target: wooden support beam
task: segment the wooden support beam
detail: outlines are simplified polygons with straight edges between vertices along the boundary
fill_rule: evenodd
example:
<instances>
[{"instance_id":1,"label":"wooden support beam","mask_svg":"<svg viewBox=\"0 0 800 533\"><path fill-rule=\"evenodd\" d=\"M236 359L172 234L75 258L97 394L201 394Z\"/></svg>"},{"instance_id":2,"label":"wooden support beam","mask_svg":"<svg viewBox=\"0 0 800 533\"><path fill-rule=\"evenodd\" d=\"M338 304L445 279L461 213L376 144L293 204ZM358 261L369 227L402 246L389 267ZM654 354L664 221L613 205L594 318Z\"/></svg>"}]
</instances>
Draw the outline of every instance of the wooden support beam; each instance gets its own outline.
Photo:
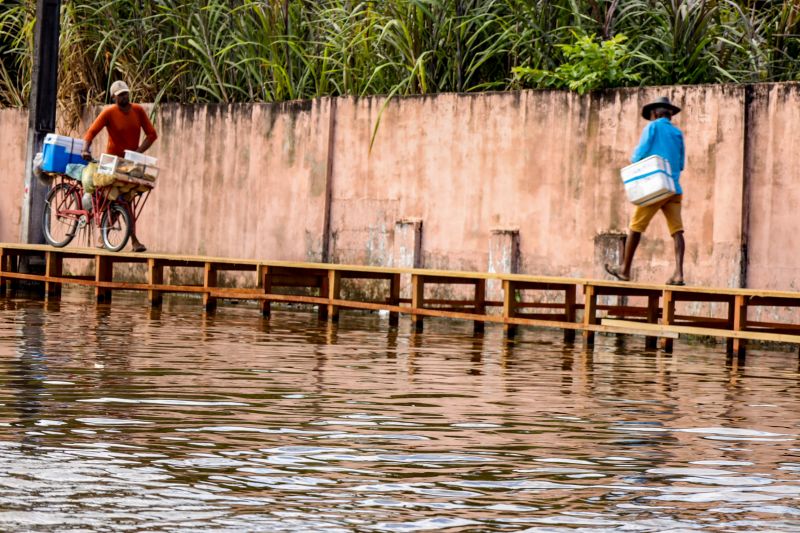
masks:
<instances>
[{"instance_id":1,"label":"wooden support beam","mask_svg":"<svg viewBox=\"0 0 800 533\"><path fill-rule=\"evenodd\" d=\"M5 296L7 288L6 285L7 281L5 277L3 277L3 273L8 271L7 261L8 257L8 254L5 248L0 248L0 296Z\"/></svg>"},{"instance_id":2,"label":"wooden support beam","mask_svg":"<svg viewBox=\"0 0 800 533\"><path fill-rule=\"evenodd\" d=\"M664 327L656 323L642 322L638 322L626 320L605 318L601 320L601 325L610 329L616 329L623 334L630 334L645 335L647 339L652 336L674 339L679 339L679 333L673 331L669 331Z\"/></svg>"},{"instance_id":3,"label":"wooden support beam","mask_svg":"<svg viewBox=\"0 0 800 533\"><path fill-rule=\"evenodd\" d=\"M148 258L147 282L151 285L162 285L164 278L164 268L163 264L160 260L153 258ZM155 289L148 289L148 299L149 303L152 308L160 308L163 301L163 293Z\"/></svg>"},{"instance_id":4,"label":"wooden support beam","mask_svg":"<svg viewBox=\"0 0 800 533\"><path fill-rule=\"evenodd\" d=\"M423 315L416 313L415 311L424 308L424 290L425 280L423 276L416 274L412 274L412 280L411 297L412 295L411 307L412 311L411 320L413 328L416 332L423 332Z\"/></svg>"},{"instance_id":5,"label":"wooden support beam","mask_svg":"<svg viewBox=\"0 0 800 533\"><path fill-rule=\"evenodd\" d=\"M95 282L109 282L113 281L113 261L111 257L104 255L97 255L95 258ZM111 303L112 289L96 285L95 289L96 303Z\"/></svg>"},{"instance_id":6,"label":"wooden support beam","mask_svg":"<svg viewBox=\"0 0 800 533\"><path fill-rule=\"evenodd\" d=\"M49 251L45 253L45 275L47 278L56 277L61 277L63 269L63 259L61 255L54 252ZM60 299L61 295L61 283L46 281L45 284L45 296L48 301L56 301Z\"/></svg>"},{"instance_id":7,"label":"wooden support beam","mask_svg":"<svg viewBox=\"0 0 800 533\"><path fill-rule=\"evenodd\" d=\"M203 293L203 304L205 312L212 312L216 310L217 304L217 298L211 295L209 290L218 286L218 273L217 264L210 262L206 262L203 268L204 276L203 287L207 291Z\"/></svg>"},{"instance_id":8,"label":"wooden support beam","mask_svg":"<svg viewBox=\"0 0 800 533\"><path fill-rule=\"evenodd\" d=\"M6 248L0 248L0 272L9 273L17 272L17 258ZM14 282L13 278L4 277L0 277L0 295L4 295L8 293L12 292Z\"/></svg>"},{"instance_id":9,"label":"wooden support beam","mask_svg":"<svg viewBox=\"0 0 800 533\"><path fill-rule=\"evenodd\" d=\"M327 291L327 295L330 301L330 302L327 306L327 318L331 321L338 321L339 317L339 307L333 304L334 301L340 299L341 283L341 276L340 272L334 270L328 271Z\"/></svg>"},{"instance_id":10,"label":"wooden support beam","mask_svg":"<svg viewBox=\"0 0 800 533\"><path fill-rule=\"evenodd\" d=\"M594 345L595 332L587 327L598 324L597 309L597 301L598 295L596 291L596 287L592 285L584 285L584 311L583 322L585 329L583 335L585 345Z\"/></svg>"},{"instance_id":11,"label":"wooden support beam","mask_svg":"<svg viewBox=\"0 0 800 533\"><path fill-rule=\"evenodd\" d=\"M664 326L669 326L674 324L675 320L675 305L674 292L670 290L666 290L663 292L662 305L662 322ZM662 338L662 348L666 353L671 353L673 349L673 339L669 338Z\"/></svg>"},{"instance_id":12,"label":"wooden support beam","mask_svg":"<svg viewBox=\"0 0 800 533\"><path fill-rule=\"evenodd\" d=\"M565 297L564 300L564 307L565 321L570 322L575 322L576 318L576 285L564 286ZM564 329L564 342L571 343L575 340L575 329Z\"/></svg>"},{"instance_id":13,"label":"wooden support beam","mask_svg":"<svg viewBox=\"0 0 800 533\"><path fill-rule=\"evenodd\" d=\"M675 339L681 334L749 340L760 340L784 343L800 344L800 335L795 335L747 331L734 331L716 328L706 328L682 325L676 325L666 326L662 324L651 324L643 322L636 322L621 320L603 319L602 324L605 328L626 328L632 333L645 334L651 332L660 336Z\"/></svg>"},{"instance_id":14,"label":"wooden support beam","mask_svg":"<svg viewBox=\"0 0 800 533\"><path fill-rule=\"evenodd\" d=\"M270 267L266 265L261 265L259 268L258 278L259 278L258 284L264 294L271 294L272 290L272 277ZM259 305L262 316L268 318L271 314L271 302L266 299L260 301Z\"/></svg>"},{"instance_id":15,"label":"wooden support beam","mask_svg":"<svg viewBox=\"0 0 800 533\"><path fill-rule=\"evenodd\" d=\"M401 282L401 274L393 274L390 280L389 297L387 301L388 305L396 306L400 306ZM395 311L390 311L389 316L389 326L397 326L399 323L399 313Z\"/></svg>"},{"instance_id":16,"label":"wooden support beam","mask_svg":"<svg viewBox=\"0 0 800 533\"><path fill-rule=\"evenodd\" d=\"M503 316L504 320L512 319L517 316L516 285L512 280L503 280L502 286L503 294ZM504 331L507 337L511 338L516 335L517 325L507 321L504 321Z\"/></svg>"},{"instance_id":17,"label":"wooden support beam","mask_svg":"<svg viewBox=\"0 0 800 533\"><path fill-rule=\"evenodd\" d=\"M474 303L474 312L479 315L486 315L486 307L485 303L486 299L486 279L475 280ZM474 333L483 333L485 330L485 322L482 320L475 320L473 323L473 329Z\"/></svg>"},{"instance_id":18,"label":"wooden support beam","mask_svg":"<svg viewBox=\"0 0 800 533\"><path fill-rule=\"evenodd\" d=\"M660 313L659 302L660 298L656 295L650 295L648 298L648 303L646 319L648 323L654 324L658 323ZM657 342L658 338L654 336L647 336L645 339L645 345L646 349L653 349L657 348Z\"/></svg>"},{"instance_id":19,"label":"wooden support beam","mask_svg":"<svg viewBox=\"0 0 800 533\"><path fill-rule=\"evenodd\" d=\"M735 298L731 297L728 301L726 327L732 331L734 327L735 313ZM730 355L733 354L734 346L733 338L726 338L726 354Z\"/></svg>"},{"instance_id":20,"label":"wooden support beam","mask_svg":"<svg viewBox=\"0 0 800 533\"><path fill-rule=\"evenodd\" d=\"M330 290L329 275L329 271L317 277L316 286L318 289L318 293L319 297L330 300L329 292ZM326 320L328 316L328 304L326 301L326 304L317 306L317 312L319 320Z\"/></svg>"},{"instance_id":21,"label":"wooden support beam","mask_svg":"<svg viewBox=\"0 0 800 533\"><path fill-rule=\"evenodd\" d=\"M736 295L733 300L734 314L732 331L739 332L746 330L747 324L747 297L743 295ZM732 352L738 356L743 356L745 353L746 340L739 338L734 338L732 345Z\"/></svg>"},{"instance_id":22,"label":"wooden support beam","mask_svg":"<svg viewBox=\"0 0 800 533\"><path fill-rule=\"evenodd\" d=\"M757 306L766 306L789 307L800 307L800 296L796 298L784 297L774 297L752 296L748 296L748 301L747 303L748 307Z\"/></svg>"}]
</instances>

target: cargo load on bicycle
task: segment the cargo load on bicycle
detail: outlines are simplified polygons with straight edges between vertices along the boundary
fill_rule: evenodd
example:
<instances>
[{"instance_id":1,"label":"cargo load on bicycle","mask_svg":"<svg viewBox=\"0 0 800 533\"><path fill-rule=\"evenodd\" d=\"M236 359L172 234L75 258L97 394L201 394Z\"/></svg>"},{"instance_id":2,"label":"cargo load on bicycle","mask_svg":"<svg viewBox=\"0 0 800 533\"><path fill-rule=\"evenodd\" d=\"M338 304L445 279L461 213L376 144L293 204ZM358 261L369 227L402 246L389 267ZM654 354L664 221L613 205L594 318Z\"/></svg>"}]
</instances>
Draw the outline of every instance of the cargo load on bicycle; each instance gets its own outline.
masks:
<instances>
[{"instance_id":1,"label":"cargo load on bicycle","mask_svg":"<svg viewBox=\"0 0 800 533\"><path fill-rule=\"evenodd\" d=\"M155 187L159 171L156 158L127 150L124 157L103 153L92 173L92 183L88 184L84 179L84 187L112 187L108 194L115 200L119 195L123 195L130 199L134 195L148 192Z\"/></svg>"},{"instance_id":2,"label":"cargo load on bicycle","mask_svg":"<svg viewBox=\"0 0 800 533\"><path fill-rule=\"evenodd\" d=\"M112 251L120 251L134 232L136 221L151 191L155 186L159 170L156 159L131 151L125 151L125 157L119 157L112 154L102 154L99 162L93 161L85 165L78 163L52 164L52 156L49 163L40 163L40 170L55 180L46 200L43 222L45 239L53 246L62 247L70 243L80 229L87 228L87 242L94 226L99 228L102 246Z\"/></svg>"}]
</instances>

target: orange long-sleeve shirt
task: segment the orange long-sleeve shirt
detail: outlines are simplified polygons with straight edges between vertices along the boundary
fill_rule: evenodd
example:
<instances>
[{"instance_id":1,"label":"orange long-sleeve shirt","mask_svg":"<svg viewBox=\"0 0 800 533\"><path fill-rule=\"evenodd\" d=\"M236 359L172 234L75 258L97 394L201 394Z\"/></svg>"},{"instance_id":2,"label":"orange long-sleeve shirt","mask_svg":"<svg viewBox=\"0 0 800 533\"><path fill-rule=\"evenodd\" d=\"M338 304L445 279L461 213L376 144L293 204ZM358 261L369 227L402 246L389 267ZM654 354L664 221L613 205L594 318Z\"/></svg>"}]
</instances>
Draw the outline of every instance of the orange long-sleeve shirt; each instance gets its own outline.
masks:
<instances>
[{"instance_id":1,"label":"orange long-sleeve shirt","mask_svg":"<svg viewBox=\"0 0 800 533\"><path fill-rule=\"evenodd\" d=\"M137 104L131 104L131 108L127 112L123 112L116 104L105 108L93 123L85 134L84 139L87 143L91 142L100 131L105 127L108 133L108 141L106 152L123 158L125 149L135 151L139 146L140 134L143 129L147 138L154 142L157 138L157 133L143 107Z\"/></svg>"}]
</instances>

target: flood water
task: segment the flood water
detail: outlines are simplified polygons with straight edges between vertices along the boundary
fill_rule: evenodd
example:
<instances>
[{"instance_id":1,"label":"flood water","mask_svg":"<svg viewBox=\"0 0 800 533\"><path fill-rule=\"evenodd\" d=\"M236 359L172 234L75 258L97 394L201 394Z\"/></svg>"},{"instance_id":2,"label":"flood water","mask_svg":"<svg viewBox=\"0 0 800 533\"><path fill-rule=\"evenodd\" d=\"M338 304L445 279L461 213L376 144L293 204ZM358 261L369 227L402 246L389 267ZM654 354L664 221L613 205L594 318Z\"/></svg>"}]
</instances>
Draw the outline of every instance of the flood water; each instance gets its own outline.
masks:
<instances>
[{"instance_id":1,"label":"flood water","mask_svg":"<svg viewBox=\"0 0 800 533\"><path fill-rule=\"evenodd\" d=\"M115 294L112 305L96 306L87 291L70 289L58 305L22 298L0 300L0 530L5 531L580 531L800 531L800 379L796 352L752 349L744 366L726 359L723 347L677 341L673 355L645 350L642 337L599 336L594 350L563 343L560 331L523 329L513 343L505 340L499 327L488 326L484 336L473 337L470 324L430 319L423 334L413 334L406 319L393 329L382 316L344 312L338 326L328 325L309 312L281 310L265 321L253 305L226 305L207 317L197 300L167 300L162 311L150 311L142 295Z\"/></svg>"}]
</instances>

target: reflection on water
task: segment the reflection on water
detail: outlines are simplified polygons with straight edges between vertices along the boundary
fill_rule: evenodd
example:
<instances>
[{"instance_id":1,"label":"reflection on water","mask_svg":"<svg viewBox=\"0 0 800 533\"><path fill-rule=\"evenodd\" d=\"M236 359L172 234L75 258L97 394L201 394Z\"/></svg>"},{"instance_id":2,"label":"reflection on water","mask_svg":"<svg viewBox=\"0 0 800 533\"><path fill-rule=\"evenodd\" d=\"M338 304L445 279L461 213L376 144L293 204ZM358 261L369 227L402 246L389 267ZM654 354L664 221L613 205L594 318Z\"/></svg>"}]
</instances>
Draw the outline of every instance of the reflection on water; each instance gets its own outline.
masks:
<instances>
[{"instance_id":1,"label":"reflection on water","mask_svg":"<svg viewBox=\"0 0 800 533\"><path fill-rule=\"evenodd\" d=\"M723 348L677 343L674 355L644 350L643 338L599 337L594 351L560 342L561 332L523 330L514 343L505 342L500 329L488 327L485 336L472 336L470 324L430 320L425 333L413 334L407 321L392 329L380 316L344 314L338 326L318 321L313 313L277 312L269 322L247 305L223 307L213 317L201 314L199 302L167 301L163 311L150 311L140 295L116 296L113 306L95 306L86 292L72 290L60 304L0 299L0 530L53 531L653 531L677 530L772 531L800 530L800 393L796 355L784 352L752 351L746 365L725 359Z\"/></svg>"}]
</instances>

